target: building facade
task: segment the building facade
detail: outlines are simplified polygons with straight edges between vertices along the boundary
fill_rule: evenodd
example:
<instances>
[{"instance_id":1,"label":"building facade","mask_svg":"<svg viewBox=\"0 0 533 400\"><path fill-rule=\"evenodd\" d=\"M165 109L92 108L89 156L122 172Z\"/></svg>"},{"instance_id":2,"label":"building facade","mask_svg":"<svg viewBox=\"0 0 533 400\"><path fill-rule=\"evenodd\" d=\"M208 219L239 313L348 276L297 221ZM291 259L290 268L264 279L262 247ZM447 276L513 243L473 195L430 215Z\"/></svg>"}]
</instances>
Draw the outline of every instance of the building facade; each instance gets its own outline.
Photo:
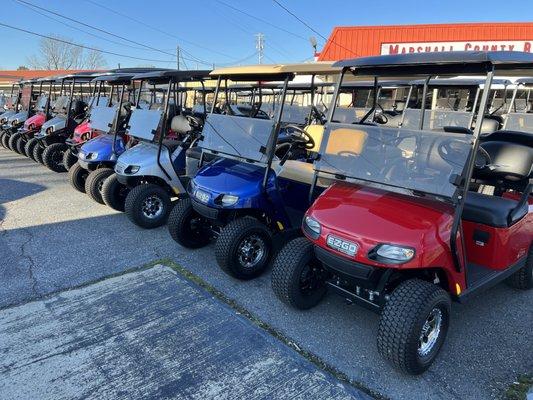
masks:
<instances>
[{"instance_id":1,"label":"building facade","mask_svg":"<svg viewBox=\"0 0 533 400\"><path fill-rule=\"evenodd\" d=\"M522 51L529 52L533 51L533 23L467 23L465 24L434 24L412 25L372 26L344 27L335 27L323 49L317 56L319 61L332 61L349 58L377 55L411 53L453 51L483 51L487 50L496 51Z\"/></svg>"}]
</instances>

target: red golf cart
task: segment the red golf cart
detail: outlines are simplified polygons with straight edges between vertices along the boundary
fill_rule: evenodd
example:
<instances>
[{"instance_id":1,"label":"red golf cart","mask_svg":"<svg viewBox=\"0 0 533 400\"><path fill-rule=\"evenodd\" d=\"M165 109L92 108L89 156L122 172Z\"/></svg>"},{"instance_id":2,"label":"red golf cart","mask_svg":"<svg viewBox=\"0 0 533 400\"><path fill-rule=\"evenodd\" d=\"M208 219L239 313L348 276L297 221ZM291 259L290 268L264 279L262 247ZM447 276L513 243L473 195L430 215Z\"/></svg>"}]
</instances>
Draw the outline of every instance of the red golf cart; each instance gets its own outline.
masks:
<instances>
[{"instance_id":1,"label":"red golf cart","mask_svg":"<svg viewBox=\"0 0 533 400\"><path fill-rule=\"evenodd\" d=\"M495 73L507 76L533 74L533 55L519 52L459 52L434 54L410 54L362 58L337 62L343 69L339 83L350 78L373 77L377 86L380 79L401 76L417 76L425 79L418 127L390 128L365 121L349 124L331 122L335 103L333 99L315 167L315 186L322 180L334 181L316 200L306 214L302 227L305 237L297 238L287 244L275 260L272 276L273 290L282 301L296 308L307 309L316 305L329 290L381 314L377 337L378 352L399 369L410 374L420 374L432 364L444 342L449 325L451 300L463 302L475 294L505 280L516 289L531 289L533 285L533 130L529 130L533 114L512 112L505 117L508 125L516 128L486 133L481 128L485 114L478 112L471 126L440 126L443 116L427 108L429 80L435 76L466 75L484 75L486 79L478 110L488 110L489 92Z\"/></svg>"}]
</instances>

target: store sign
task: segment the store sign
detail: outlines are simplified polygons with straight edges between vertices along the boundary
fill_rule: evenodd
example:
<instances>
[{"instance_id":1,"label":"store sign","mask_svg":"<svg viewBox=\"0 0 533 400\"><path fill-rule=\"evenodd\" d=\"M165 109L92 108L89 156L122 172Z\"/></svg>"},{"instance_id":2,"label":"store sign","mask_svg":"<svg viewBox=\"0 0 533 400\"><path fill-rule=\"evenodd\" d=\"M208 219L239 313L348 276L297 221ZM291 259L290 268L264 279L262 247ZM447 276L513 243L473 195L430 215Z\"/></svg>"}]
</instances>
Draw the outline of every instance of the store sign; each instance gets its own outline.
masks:
<instances>
[{"instance_id":1,"label":"store sign","mask_svg":"<svg viewBox=\"0 0 533 400\"><path fill-rule=\"evenodd\" d=\"M442 52L451 51L511 51L532 52L533 40L528 41L473 41L451 42L424 42L402 43L383 43L381 46L381 55L395 54L416 53Z\"/></svg>"}]
</instances>

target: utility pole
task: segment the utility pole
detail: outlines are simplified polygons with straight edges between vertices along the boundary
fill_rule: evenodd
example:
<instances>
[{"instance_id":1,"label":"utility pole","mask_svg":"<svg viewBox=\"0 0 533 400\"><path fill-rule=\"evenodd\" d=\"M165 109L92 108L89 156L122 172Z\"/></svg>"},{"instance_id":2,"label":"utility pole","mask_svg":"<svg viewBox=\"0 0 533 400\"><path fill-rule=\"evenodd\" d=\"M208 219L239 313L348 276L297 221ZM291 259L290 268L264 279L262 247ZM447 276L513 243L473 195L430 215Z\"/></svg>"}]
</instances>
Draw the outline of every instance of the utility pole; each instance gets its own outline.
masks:
<instances>
[{"instance_id":1,"label":"utility pole","mask_svg":"<svg viewBox=\"0 0 533 400\"><path fill-rule=\"evenodd\" d=\"M259 64L263 64L264 51L265 37L263 33L259 33L255 35L256 37L256 49L258 52L258 58Z\"/></svg>"},{"instance_id":2,"label":"utility pole","mask_svg":"<svg viewBox=\"0 0 533 400\"><path fill-rule=\"evenodd\" d=\"M180 48L178 44L176 47L177 66L177 70L180 70Z\"/></svg>"}]
</instances>

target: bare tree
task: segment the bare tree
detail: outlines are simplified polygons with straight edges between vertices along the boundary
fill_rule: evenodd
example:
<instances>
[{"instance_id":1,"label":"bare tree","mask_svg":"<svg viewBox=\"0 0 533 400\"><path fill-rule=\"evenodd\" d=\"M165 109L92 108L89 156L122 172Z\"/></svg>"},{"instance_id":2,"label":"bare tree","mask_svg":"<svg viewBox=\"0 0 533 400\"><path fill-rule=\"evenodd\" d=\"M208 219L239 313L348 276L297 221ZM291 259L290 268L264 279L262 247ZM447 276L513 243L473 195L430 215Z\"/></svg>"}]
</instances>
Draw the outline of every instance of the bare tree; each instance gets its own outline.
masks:
<instances>
[{"instance_id":1,"label":"bare tree","mask_svg":"<svg viewBox=\"0 0 533 400\"><path fill-rule=\"evenodd\" d=\"M100 51L92 50L91 50L87 52L87 53L83 58L83 68L86 69L101 69L107 66L107 63L102 54Z\"/></svg>"},{"instance_id":2,"label":"bare tree","mask_svg":"<svg viewBox=\"0 0 533 400\"><path fill-rule=\"evenodd\" d=\"M32 68L37 69L55 70L64 69L97 69L105 67L106 63L101 52L94 50L89 50L86 55L82 48L70 44L47 38L44 38L40 41L38 54L28 57L28 63ZM53 36L64 41L71 41L67 38Z\"/></svg>"}]
</instances>

